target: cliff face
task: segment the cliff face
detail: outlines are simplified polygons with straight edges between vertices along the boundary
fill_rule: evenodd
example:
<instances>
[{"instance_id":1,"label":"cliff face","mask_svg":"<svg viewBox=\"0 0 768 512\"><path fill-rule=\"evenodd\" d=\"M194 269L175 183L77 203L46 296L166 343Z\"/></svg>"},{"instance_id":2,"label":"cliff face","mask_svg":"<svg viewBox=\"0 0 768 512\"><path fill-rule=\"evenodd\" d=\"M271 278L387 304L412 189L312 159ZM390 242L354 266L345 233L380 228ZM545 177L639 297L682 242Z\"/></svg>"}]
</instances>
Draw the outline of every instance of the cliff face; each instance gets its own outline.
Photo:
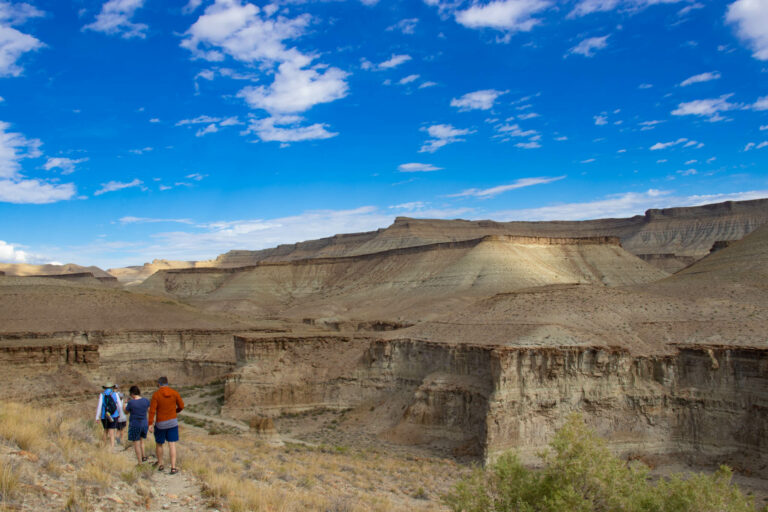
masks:
<instances>
[{"instance_id":1,"label":"cliff face","mask_svg":"<svg viewBox=\"0 0 768 512\"><path fill-rule=\"evenodd\" d=\"M220 378L232 370L236 363L232 331L172 330L168 331L84 331L49 333L0 333L0 365L3 369L0 380L5 398L21 399L39 396L49 397L58 396L63 397L98 391L104 382L110 380L127 387L133 384L153 384L159 376L164 375L175 385L189 385L203 383Z\"/></svg>"},{"instance_id":2,"label":"cliff face","mask_svg":"<svg viewBox=\"0 0 768 512\"><path fill-rule=\"evenodd\" d=\"M351 409L360 423L374 429L381 438L404 444L424 444L491 459L511 448L532 462L537 452L544 448L571 411L580 411L617 452L640 455L680 455L709 462L725 456L757 471L761 469L755 460L768 455L768 349L713 347L670 347L669 355L633 356L623 349L578 347L530 348L444 344L407 339L383 340L344 337L300 338L283 337L236 338L239 368L227 378L225 412L233 417L268 416L320 409Z\"/></svg>"}]
</instances>

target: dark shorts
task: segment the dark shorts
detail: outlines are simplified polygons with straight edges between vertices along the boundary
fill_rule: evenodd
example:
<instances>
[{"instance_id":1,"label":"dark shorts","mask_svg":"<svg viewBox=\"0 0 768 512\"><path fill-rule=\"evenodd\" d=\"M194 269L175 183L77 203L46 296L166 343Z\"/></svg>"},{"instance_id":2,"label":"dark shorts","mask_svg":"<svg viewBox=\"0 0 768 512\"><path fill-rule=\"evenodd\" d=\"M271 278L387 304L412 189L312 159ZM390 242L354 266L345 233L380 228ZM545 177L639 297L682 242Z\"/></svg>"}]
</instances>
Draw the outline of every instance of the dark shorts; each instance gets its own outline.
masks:
<instances>
[{"instance_id":1,"label":"dark shorts","mask_svg":"<svg viewBox=\"0 0 768 512\"><path fill-rule=\"evenodd\" d=\"M118 430L122 430L125 429L126 425L126 422L118 422L117 428Z\"/></svg>"},{"instance_id":2,"label":"dark shorts","mask_svg":"<svg viewBox=\"0 0 768 512\"><path fill-rule=\"evenodd\" d=\"M138 441L141 439L146 439L148 432L148 427L145 425L141 425L137 426L128 426L128 441Z\"/></svg>"},{"instance_id":3,"label":"dark shorts","mask_svg":"<svg viewBox=\"0 0 768 512\"><path fill-rule=\"evenodd\" d=\"M179 433L178 426L167 429L161 429L155 428L154 433L155 440L156 444L161 445L167 442L179 442Z\"/></svg>"},{"instance_id":4,"label":"dark shorts","mask_svg":"<svg viewBox=\"0 0 768 512\"><path fill-rule=\"evenodd\" d=\"M101 421L102 425L105 430L112 429L118 429L118 422L116 421L110 421L106 419L101 419Z\"/></svg>"}]
</instances>

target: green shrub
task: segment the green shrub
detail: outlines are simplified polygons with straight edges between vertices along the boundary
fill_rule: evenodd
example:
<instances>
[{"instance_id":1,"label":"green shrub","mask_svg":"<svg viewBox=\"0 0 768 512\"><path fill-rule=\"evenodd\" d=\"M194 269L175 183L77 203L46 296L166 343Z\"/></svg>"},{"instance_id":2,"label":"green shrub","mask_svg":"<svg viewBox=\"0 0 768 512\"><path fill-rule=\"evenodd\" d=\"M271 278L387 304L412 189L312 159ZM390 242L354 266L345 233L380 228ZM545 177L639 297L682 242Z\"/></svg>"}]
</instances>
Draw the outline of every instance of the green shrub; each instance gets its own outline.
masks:
<instances>
[{"instance_id":1,"label":"green shrub","mask_svg":"<svg viewBox=\"0 0 768 512\"><path fill-rule=\"evenodd\" d=\"M755 512L752 498L743 495L739 489L731 483L732 471L724 465L712 475L698 474L685 478L679 475L653 482L648 475L648 469L640 463L627 463L611 454L603 440L587 427L580 415L573 415L554 437L548 452L542 455L544 466L541 470L531 470L524 467L513 453L505 454L486 470L478 469L468 477L458 482L442 500L455 512L743 512Z\"/></svg>"}]
</instances>

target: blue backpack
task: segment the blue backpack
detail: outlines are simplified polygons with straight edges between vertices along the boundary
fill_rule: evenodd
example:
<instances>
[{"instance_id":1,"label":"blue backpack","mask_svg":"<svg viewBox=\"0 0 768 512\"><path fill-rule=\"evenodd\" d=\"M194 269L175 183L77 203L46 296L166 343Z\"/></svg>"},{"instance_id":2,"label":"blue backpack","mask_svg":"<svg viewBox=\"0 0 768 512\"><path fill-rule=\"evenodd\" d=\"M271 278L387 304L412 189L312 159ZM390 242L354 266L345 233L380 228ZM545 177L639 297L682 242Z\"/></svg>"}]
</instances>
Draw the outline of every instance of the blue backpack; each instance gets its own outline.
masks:
<instances>
[{"instance_id":1,"label":"blue backpack","mask_svg":"<svg viewBox=\"0 0 768 512\"><path fill-rule=\"evenodd\" d=\"M105 413L106 417L109 421L116 421L119 416L117 403L114 396L114 392L107 393L106 390L103 394L103 409Z\"/></svg>"}]
</instances>

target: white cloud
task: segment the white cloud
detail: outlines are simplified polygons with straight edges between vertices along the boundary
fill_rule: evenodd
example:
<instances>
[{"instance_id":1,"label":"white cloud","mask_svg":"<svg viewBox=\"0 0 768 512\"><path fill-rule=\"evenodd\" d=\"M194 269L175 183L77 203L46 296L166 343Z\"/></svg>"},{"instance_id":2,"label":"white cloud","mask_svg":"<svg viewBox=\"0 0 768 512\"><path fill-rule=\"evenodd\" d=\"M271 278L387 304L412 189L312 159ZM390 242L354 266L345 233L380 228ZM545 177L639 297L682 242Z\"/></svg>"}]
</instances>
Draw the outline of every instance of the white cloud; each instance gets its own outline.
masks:
<instances>
[{"instance_id":1,"label":"white cloud","mask_svg":"<svg viewBox=\"0 0 768 512\"><path fill-rule=\"evenodd\" d=\"M566 55L571 54L575 54L582 55L586 57L593 57L596 51L607 47L607 39L611 36L606 34L606 36L586 38L573 47L569 49Z\"/></svg>"},{"instance_id":2,"label":"white cloud","mask_svg":"<svg viewBox=\"0 0 768 512\"><path fill-rule=\"evenodd\" d=\"M768 110L768 96L765 96L758 98L751 108L758 111Z\"/></svg>"},{"instance_id":3,"label":"white cloud","mask_svg":"<svg viewBox=\"0 0 768 512\"><path fill-rule=\"evenodd\" d=\"M562 204L529 209L511 210L494 214L494 219L502 221L517 220L578 220L602 218L616 218L627 217L642 214L646 209L675 207L694 206L725 201L737 201L763 198L768 197L768 190L760 190L741 192L705 195L675 196L672 191L650 189L642 193L630 192L610 195L594 201Z\"/></svg>"},{"instance_id":4,"label":"white cloud","mask_svg":"<svg viewBox=\"0 0 768 512\"><path fill-rule=\"evenodd\" d=\"M640 131L645 131L653 129L656 125L666 122L663 120L652 120L648 121L644 121L638 124L642 127Z\"/></svg>"},{"instance_id":5,"label":"white cloud","mask_svg":"<svg viewBox=\"0 0 768 512\"><path fill-rule=\"evenodd\" d=\"M116 191L128 188L138 187L142 186L143 182L139 179L135 179L129 182L110 181L106 183L102 183L102 187L98 190L93 193L96 197L105 193Z\"/></svg>"},{"instance_id":6,"label":"white cloud","mask_svg":"<svg viewBox=\"0 0 768 512\"><path fill-rule=\"evenodd\" d=\"M693 145L689 143L697 144L695 141L690 141L686 138L680 138L676 140L668 142L658 142L649 148L652 151L660 150L682 144Z\"/></svg>"},{"instance_id":7,"label":"white cloud","mask_svg":"<svg viewBox=\"0 0 768 512\"><path fill-rule=\"evenodd\" d=\"M402 55L393 55L387 60L375 65L375 69L380 70L392 69L401 65L413 59L410 55L400 54Z\"/></svg>"},{"instance_id":8,"label":"white cloud","mask_svg":"<svg viewBox=\"0 0 768 512\"><path fill-rule=\"evenodd\" d=\"M653 84L645 83L641 83L643 84L638 85L638 89L649 89L653 87Z\"/></svg>"},{"instance_id":9,"label":"white cloud","mask_svg":"<svg viewBox=\"0 0 768 512\"><path fill-rule=\"evenodd\" d=\"M129 216L125 216L117 220L122 224L161 223L169 223L194 224L193 220L187 219L161 218L152 218Z\"/></svg>"},{"instance_id":10,"label":"white cloud","mask_svg":"<svg viewBox=\"0 0 768 512\"><path fill-rule=\"evenodd\" d=\"M768 130L768 125L761 125L759 128L760 131L763 131Z\"/></svg>"},{"instance_id":11,"label":"white cloud","mask_svg":"<svg viewBox=\"0 0 768 512\"><path fill-rule=\"evenodd\" d=\"M185 14L190 14L197 10L200 6L202 4L202 0L188 0L187 4L182 8L182 13Z\"/></svg>"},{"instance_id":12,"label":"white cloud","mask_svg":"<svg viewBox=\"0 0 768 512\"><path fill-rule=\"evenodd\" d=\"M19 204L46 204L70 199L76 195L76 189L73 183L57 184L53 184L37 179L22 179L18 180L0 179L0 202L5 202Z\"/></svg>"},{"instance_id":13,"label":"white cloud","mask_svg":"<svg viewBox=\"0 0 768 512\"><path fill-rule=\"evenodd\" d=\"M317 68L302 68L297 66L292 62L284 62L278 67L278 71L273 82L269 87L261 86L256 87L252 86L245 87L237 95L244 98L250 107L262 109L272 114L287 114L304 112L317 104L332 102L346 96L349 89L345 80L348 74L336 68L328 68L322 71Z\"/></svg>"},{"instance_id":14,"label":"white cloud","mask_svg":"<svg viewBox=\"0 0 768 512\"><path fill-rule=\"evenodd\" d=\"M749 151L752 149L761 149L768 146L768 141L764 141L759 143L750 142L745 146L744 151Z\"/></svg>"},{"instance_id":15,"label":"white cloud","mask_svg":"<svg viewBox=\"0 0 768 512\"><path fill-rule=\"evenodd\" d=\"M189 119L184 119L177 122L175 126L180 126L194 124L203 124L216 123L222 120L219 118L206 115L202 115L195 118Z\"/></svg>"},{"instance_id":16,"label":"white cloud","mask_svg":"<svg viewBox=\"0 0 768 512\"><path fill-rule=\"evenodd\" d=\"M52 158L48 158L46 162L43 166L44 170L61 169L61 174L67 175L75 171L75 166L88 160L86 157L77 159L72 159L64 157L54 157Z\"/></svg>"},{"instance_id":17,"label":"white cloud","mask_svg":"<svg viewBox=\"0 0 768 512\"><path fill-rule=\"evenodd\" d=\"M25 23L30 18L44 16L43 12L28 3L13 3L5 1L0 1L0 77L7 76L19 76L24 69L18 64L19 59L26 53L42 48L44 44L36 38L28 34L23 33L11 26Z\"/></svg>"},{"instance_id":18,"label":"white cloud","mask_svg":"<svg viewBox=\"0 0 768 512\"><path fill-rule=\"evenodd\" d=\"M590 159L586 159L579 162L583 164L595 162L597 160L594 158L588 158Z\"/></svg>"},{"instance_id":19,"label":"white cloud","mask_svg":"<svg viewBox=\"0 0 768 512\"><path fill-rule=\"evenodd\" d=\"M23 134L9 131L10 123L0 121L0 202L6 202L20 204L44 204L72 198L76 192L75 186L71 183L63 184L52 184L40 179L31 179L21 174L21 161L30 158L39 158L42 154L40 150L41 141L37 139L28 139Z\"/></svg>"},{"instance_id":20,"label":"white cloud","mask_svg":"<svg viewBox=\"0 0 768 512\"><path fill-rule=\"evenodd\" d=\"M486 189L481 189L473 188L465 190L459 193L449 195L446 197L475 197L484 199L493 197L507 191L541 184L545 184L564 179L566 175L555 177L543 177L521 178L510 184L497 186Z\"/></svg>"},{"instance_id":21,"label":"white cloud","mask_svg":"<svg viewBox=\"0 0 768 512\"><path fill-rule=\"evenodd\" d=\"M541 144L535 141L529 141L527 142L519 142L515 144L516 147L524 149L536 149L541 147Z\"/></svg>"},{"instance_id":22,"label":"white cloud","mask_svg":"<svg viewBox=\"0 0 768 512\"><path fill-rule=\"evenodd\" d=\"M127 150L133 154L140 155L154 150L153 149L152 147L145 147L143 148Z\"/></svg>"},{"instance_id":23,"label":"white cloud","mask_svg":"<svg viewBox=\"0 0 768 512\"><path fill-rule=\"evenodd\" d=\"M530 113L521 114L516 117L521 120L526 120L539 117L541 116L537 113L533 112L528 112Z\"/></svg>"},{"instance_id":24,"label":"white cloud","mask_svg":"<svg viewBox=\"0 0 768 512\"><path fill-rule=\"evenodd\" d=\"M205 175L198 173L192 173L185 176L186 178L191 179L196 181L200 181L209 175Z\"/></svg>"},{"instance_id":25,"label":"white cloud","mask_svg":"<svg viewBox=\"0 0 768 512\"><path fill-rule=\"evenodd\" d=\"M428 172L437 171L442 169L441 167L437 167L431 164L417 163L406 163L398 166L398 170L401 172Z\"/></svg>"},{"instance_id":26,"label":"white cloud","mask_svg":"<svg viewBox=\"0 0 768 512\"><path fill-rule=\"evenodd\" d=\"M678 170L677 173L683 176L697 175L697 170L692 168L688 168L690 169L682 170Z\"/></svg>"},{"instance_id":27,"label":"white cloud","mask_svg":"<svg viewBox=\"0 0 768 512\"><path fill-rule=\"evenodd\" d=\"M719 113L739 108L739 105L727 101L733 94L727 94L716 98L700 100L696 100L688 102L680 103L676 109L671 112L675 116L695 115L700 116L709 117L711 121L716 121L724 119Z\"/></svg>"},{"instance_id":28,"label":"white cloud","mask_svg":"<svg viewBox=\"0 0 768 512\"><path fill-rule=\"evenodd\" d=\"M202 137L206 135L211 133L215 133L219 131L217 125L212 123L208 125L197 130L195 134L196 137Z\"/></svg>"},{"instance_id":29,"label":"white cloud","mask_svg":"<svg viewBox=\"0 0 768 512\"><path fill-rule=\"evenodd\" d=\"M438 85L436 82L430 81L426 81L419 85L419 89L427 88L432 87Z\"/></svg>"},{"instance_id":30,"label":"white cloud","mask_svg":"<svg viewBox=\"0 0 768 512\"><path fill-rule=\"evenodd\" d=\"M722 75L717 71L712 72L707 72L695 75L688 78L681 82L679 86L685 87L697 83L705 82L720 79Z\"/></svg>"},{"instance_id":31,"label":"white cloud","mask_svg":"<svg viewBox=\"0 0 768 512\"><path fill-rule=\"evenodd\" d=\"M404 19L391 26L386 29L388 31L398 30L405 34L414 34L417 25L420 19L416 18L407 18L409 19Z\"/></svg>"},{"instance_id":32,"label":"white cloud","mask_svg":"<svg viewBox=\"0 0 768 512\"><path fill-rule=\"evenodd\" d=\"M413 74L405 77L399 80L398 83L401 85L405 85L412 82L416 81L421 76L417 74Z\"/></svg>"},{"instance_id":33,"label":"white cloud","mask_svg":"<svg viewBox=\"0 0 768 512\"><path fill-rule=\"evenodd\" d=\"M466 9L455 12L456 21L463 26L470 28L490 28L510 32L529 31L542 20L534 18L533 15L549 7L551 2L544 0L496 0L483 4L477 3Z\"/></svg>"},{"instance_id":34,"label":"white cloud","mask_svg":"<svg viewBox=\"0 0 768 512\"><path fill-rule=\"evenodd\" d=\"M24 263L28 261L28 256L26 252L15 248L14 246L0 239L0 262L9 263Z\"/></svg>"},{"instance_id":35,"label":"white cloud","mask_svg":"<svg viewBox=\"0 0 768 512\"><path fill-rule=\"evenodd\" d=\"M738 36L742 39L753 52L753 57L759 60L768 60L768 5L765 1L759 0L737 0L728 6L726 17L726 21L736 26Z\"/></svg>"},{"instance_id":36,"label":"white cloud","mask_svg":"<svg viewBox=\"0 0 768 512\"><path fill-rule=\"evenodd\" d=\"M698 160L694 159L692 159L685 162L685 165L691 165L695 163L698 163Z\"/></svg>"},{"instance_id":37,"label":"white cloud","mask_svg":"<svg viewBox=\"0 0 768 512\"><path fill-rule=\"evenodd\" d=\"M604 125L608 124L607 116L601 115L595 115L597 116L593 116L595 125L601 126Z\"/></svg>"},{"instance_id":38,"label":"white cloud","mask_svg":"<svg viewBox=\"0 0 768 512\"><path fill-rule=\"evenodd\" d=\"M480 90L465 94L459 98L453 98L450 103L451 106L458 108L463 111L474 110L488 110L492 108L497 98L508 91L500 91L492 89L487 89L485 90Z\"/></svg>"},{"instance_id":39,"label":"white cloud","mask_svg":"<svg viewBox=\"0 0 768 512\"><path fill-rule=\"evenodd\" d=\"M162 121L158 118L151 118L149 121L149 122L155 124L155 123L159 123Z\"/></svg>"},{"instance_id":40,"label":"white cloud","mask_svg":"<svg viewBox=\"0 0 768 512\"><path fill-rule=\"evenodd\" d=\"M292 116L276 116L260 119L252 119L245 133L255 133L262 141L269 142L281 142L285 143L312 140L320 140L335 137L339 133L329 132L325 124L317 123L305 126L300 126L303 119L301 116L290 115Z\"/></svg>"},{"instance_id":41,"label":"white cloud","mask_svg":"<svg viewBox=\"0 0 768 512\"><path fill-rule=\"evenodd\" d=\"M146 24L138 23L133 23L131 20L137 10L143 7L144 0L109 0L102 5L102 9L93 22L83 27L83 30L92 30L108 34L118 34L125 38L130 38L134 37L145 38L148 27Z\"/></svg>"},{"instance_id":42,"label":"white cloud","mask_svg":"<svg viewBox=\"0 0 768 512\"><path fill-rule=\"evenodd\" d=\"M447 144L464 141L461 137L475 132L474 130L464 129L458 129L449 124L440 124L422 128L421 131L427 132L431 138L425 142L419 150L419 152L428 152L432 153L436 151Z\"/></svg>"},{"instance_id":43,"label":"white cloud","mask_svg":"<svg viewBox=\"0 0 768 512\"><path fill-rule=\"evenodd\" d=\"M348 89L345 79L348 75L340 69L322 64L311 65L317 55L303 53L296 48L286 46L285 41L300 38L312 19L307 13L292 19L276 14L277 8L272 4L261 9L252 3L243 4L241 0L215 0L185 33L181 46L191 51L195 57L211 61L222 61L228 56L248 64L258 63L264 72L274 71L274 79L270 85L247 86L238 93L252 108L265 110L272 115L304 112L317 104L331 102L346 96Z\"/></svg>"},{"instance_id":44,"label":"white cloud","mask_svg":"<svg viewBox=\"0 0 768 512\"><path fill-rule=\"evenodd\" d=\"M580 0L574 9L568 14L568 18L584 16L593 13L611 11L615 9L620 9L629 12L636 12L649 6L660 4L673 3L679 2L684 0Z\"/></svg>"},{"instance_id":45,"label":"white cloud","mask_svg":"<svg viewBox=\"0 0 768 512\"><path fill-rule=\"evenodd\" d=\"M501 125L496 128L499 133L505 136L522 137L534 137L538 135L537 131L532 129L528 130L522 130L518 124L507 124L505 125Z\"/></svg>"}]
</instances>

